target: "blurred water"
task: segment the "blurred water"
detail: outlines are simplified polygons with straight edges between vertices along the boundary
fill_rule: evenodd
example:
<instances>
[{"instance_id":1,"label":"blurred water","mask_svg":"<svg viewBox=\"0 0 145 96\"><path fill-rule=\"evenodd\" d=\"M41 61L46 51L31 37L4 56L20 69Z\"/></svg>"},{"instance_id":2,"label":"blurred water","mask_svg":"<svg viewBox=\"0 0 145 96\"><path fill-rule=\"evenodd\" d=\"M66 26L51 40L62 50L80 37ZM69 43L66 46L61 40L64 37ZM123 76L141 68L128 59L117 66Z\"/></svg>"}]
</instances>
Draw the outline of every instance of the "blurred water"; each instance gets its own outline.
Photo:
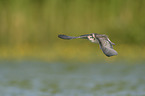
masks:
<instances>
[{"instance_id":1,"label":"blurred water","mask_svg":"<svg viewBox=\"0 0 145 96\"><path fill-rule=\"evenodd\" d=\"M22 61L1 61L0 64L0 96L145 96L145 64L142 63L138 64L116 63L112 64L103 63L95 64L72 64L54 63L50 64L46 62Z\"/></svg>"}]
</instances>

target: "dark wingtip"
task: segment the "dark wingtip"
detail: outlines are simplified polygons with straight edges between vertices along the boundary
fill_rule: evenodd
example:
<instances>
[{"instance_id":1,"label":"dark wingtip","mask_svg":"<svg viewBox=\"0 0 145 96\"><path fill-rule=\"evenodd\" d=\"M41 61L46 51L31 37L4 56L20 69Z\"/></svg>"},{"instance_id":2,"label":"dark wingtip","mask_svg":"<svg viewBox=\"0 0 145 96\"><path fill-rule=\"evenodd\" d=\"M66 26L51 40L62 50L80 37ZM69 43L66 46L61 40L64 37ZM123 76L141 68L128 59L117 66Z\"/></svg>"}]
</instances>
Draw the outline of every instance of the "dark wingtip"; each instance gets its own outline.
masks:
<instances>
[{"instance_id":1,"label":"dark wingtip","mask_svg":"<svg viewBox=\"0 0 145 96\"><path fill-rule=\"evenodd\" d=\"M65 35L58 35L59 38L61 38Z\"/></svg>"},{"instance_id":2,"label":"dark wingtip","mask_svg":"<svg viewBox=\"0 0 145 96\"><path fill-rule=\"evenodd\" d=\"M57 36L62 39L68 39L69 41L70 38L68 36L61 34Z\"/></svg>"}]
</instances>

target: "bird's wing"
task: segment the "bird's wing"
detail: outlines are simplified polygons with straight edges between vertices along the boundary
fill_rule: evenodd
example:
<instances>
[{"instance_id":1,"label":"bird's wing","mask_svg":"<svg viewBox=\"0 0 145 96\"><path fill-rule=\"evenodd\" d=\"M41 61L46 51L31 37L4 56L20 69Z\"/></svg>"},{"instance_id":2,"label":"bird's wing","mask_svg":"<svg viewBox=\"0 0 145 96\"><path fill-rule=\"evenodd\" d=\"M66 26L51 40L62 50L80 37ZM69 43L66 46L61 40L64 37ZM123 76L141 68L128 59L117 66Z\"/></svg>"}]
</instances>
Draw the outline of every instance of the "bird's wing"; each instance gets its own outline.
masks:
<instances>
[{"instance_id":1,"label":"bird's wing","mask_svg":"<svg viewBox=\"0 0 145 96\"><path fill-rule=\"evenodd\" d=\"M68 39L66 40L72 39L76 39L78 37L69 36L60 34L60 35L57 36L62 39Z\"/></svg>"},{"instance_id":2,"label":"bird's wing","mask_svg":"<svg viewBox=\"0 0 145 96\"><path fill-rule=\"evenodd\" d=\"M114 45L114 42L113 44L107 36L97 36L97 38L99 42L100 47L105 55L109 57L112 56L119 54L117 52L117 51L114 50L112 45Z\"/></svg>"},{"instance_id":3,"label":"bird's wing","mask_svg":"<svg viewBox=\"0 0 145 96\"><path fill-rule=\"evenodd\" d=\"M82 35L77 37L69 36L60 34L60 35L57 36L62 39L67 39L67 40L79 38L83 39L87 39L88 36L92 34L90 34Z\"/></svg>"}]
</instances>

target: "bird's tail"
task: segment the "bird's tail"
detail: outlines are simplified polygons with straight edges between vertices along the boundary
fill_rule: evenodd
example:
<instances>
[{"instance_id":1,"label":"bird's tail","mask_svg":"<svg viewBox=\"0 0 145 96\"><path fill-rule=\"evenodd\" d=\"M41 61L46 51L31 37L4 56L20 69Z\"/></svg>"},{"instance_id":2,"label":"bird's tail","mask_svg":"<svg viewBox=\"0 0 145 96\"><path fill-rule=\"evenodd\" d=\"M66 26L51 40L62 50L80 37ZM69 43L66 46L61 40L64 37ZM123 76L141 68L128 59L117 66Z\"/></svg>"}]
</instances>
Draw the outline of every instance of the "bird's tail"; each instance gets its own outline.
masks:
<instances>
[{"instance_id":1,"label":"bird's tail","mask_svg":"<svg viewBox=\"0 0 145 96\"><path fill-rule=\"evenodd\" d=\"M61 35L61 34L57 36L62 39L67 39L67 40L79 38L81 37L74 37L65 35Z\"/></svg>"}]
</instances>

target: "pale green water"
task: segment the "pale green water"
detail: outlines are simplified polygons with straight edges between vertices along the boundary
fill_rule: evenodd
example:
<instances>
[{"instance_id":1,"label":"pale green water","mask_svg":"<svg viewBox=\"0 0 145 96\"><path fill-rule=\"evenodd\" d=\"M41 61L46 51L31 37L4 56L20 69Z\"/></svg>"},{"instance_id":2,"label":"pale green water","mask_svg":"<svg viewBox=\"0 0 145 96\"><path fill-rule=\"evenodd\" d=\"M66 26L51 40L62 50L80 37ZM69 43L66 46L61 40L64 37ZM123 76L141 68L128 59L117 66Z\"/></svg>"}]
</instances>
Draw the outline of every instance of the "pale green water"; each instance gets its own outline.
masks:
<instances>
[{"instance_id":1,"label":"pale green water","mask_svg":"<svg viewBox=\"0 0 145 96\"><path fill-rule=\"evenodd\" d=\"M145 64L142 63L138 64L116 63L116 64L99 63L95 64L67 64L57 63L51 64L44 62L21 61L1 61L0 64L0 96L145 96Z\"/></svg>"}]
</instances>

